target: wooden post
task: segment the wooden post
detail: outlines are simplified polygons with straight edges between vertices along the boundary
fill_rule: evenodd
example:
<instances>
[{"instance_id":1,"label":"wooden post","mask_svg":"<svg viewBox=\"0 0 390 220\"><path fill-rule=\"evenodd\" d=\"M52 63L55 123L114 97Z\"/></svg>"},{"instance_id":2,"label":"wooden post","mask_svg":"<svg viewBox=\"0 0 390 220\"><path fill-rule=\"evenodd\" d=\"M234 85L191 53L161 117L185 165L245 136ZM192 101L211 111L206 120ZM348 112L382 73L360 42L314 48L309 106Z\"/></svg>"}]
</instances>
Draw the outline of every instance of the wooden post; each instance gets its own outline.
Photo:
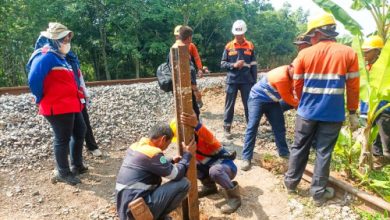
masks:
<instances>
[{"instance_id":1,"label":"wooden post","mask_svg":"<svg viewBox=\"0 0 390 220\"><path fill-rule=\"evenodd\" d=\"M187 145L195 135L192 127L184 125L180 122L180 116L182 112L193 114L192 101L192 95L190 71L189 56L188 47L179 41L173 45L170 51L170 57L172 74L174 97L175 103L178 139L178 150L181 156L183 152L181 144L183 142ZM193 156L187 173L187 177L191 184L188 197L182 205L183 220L199 220L198 192L197 191L197 177L195 156L195 152L192 152L194 156Z\"/></svg>"}]
</instances>

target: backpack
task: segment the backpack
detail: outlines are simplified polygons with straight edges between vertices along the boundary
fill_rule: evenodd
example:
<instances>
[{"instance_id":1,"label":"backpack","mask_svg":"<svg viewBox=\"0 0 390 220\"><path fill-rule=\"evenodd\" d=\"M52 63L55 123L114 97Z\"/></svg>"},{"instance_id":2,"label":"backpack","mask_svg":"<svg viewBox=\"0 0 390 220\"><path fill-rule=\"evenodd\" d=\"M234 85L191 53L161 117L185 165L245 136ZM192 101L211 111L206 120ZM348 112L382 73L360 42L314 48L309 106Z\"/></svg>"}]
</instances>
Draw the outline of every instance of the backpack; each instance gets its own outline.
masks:
<instances>
[{"instance_id":1,"label":"backpack","mask_svg":"<svg viewBox=\"0 0 390 220\"><path fill-rule=\"evenodd\" d=\"M162 63L157 69L157 73L156 71L157 80L160 88L161 89L166 92L169 92L173 91L172 75L169 63L168 62L164 62L166 63Z\"/></svg>"}]
</instances>

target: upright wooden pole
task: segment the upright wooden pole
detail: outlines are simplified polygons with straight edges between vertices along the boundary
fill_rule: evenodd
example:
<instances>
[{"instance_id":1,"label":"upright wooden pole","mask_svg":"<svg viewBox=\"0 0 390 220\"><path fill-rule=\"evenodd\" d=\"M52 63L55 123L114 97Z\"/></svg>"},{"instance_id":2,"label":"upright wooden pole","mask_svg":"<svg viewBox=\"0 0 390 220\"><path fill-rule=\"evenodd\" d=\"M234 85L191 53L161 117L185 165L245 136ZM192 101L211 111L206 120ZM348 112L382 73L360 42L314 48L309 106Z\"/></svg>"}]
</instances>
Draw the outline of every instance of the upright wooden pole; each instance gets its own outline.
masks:
<instances>
[{"instance_id":1,"label":"upright wooden pole","mask_svg":"<svg viewBox=\"0 0 390 220\"><path fill-rule=\"evenodd\" d=\"M188 144L194 136L194 132L192 127L184 125L180 122L180 116L182 112L193 114L192 101L192 95L190 71L189 56L188 47L179 41L173 45L170 51L170 55L173 84L173 88L175 100L176 117L177 123L179 153L182 154L183 150L180 143ZM192 157L187 173L187 177L191 184L191 186L188 197L182 204L183 210L183 220L199 220L198 192L197 191L197 177L195 156ZM191 153L195 155L195 151Z\"/></svg>"}]
</instances>

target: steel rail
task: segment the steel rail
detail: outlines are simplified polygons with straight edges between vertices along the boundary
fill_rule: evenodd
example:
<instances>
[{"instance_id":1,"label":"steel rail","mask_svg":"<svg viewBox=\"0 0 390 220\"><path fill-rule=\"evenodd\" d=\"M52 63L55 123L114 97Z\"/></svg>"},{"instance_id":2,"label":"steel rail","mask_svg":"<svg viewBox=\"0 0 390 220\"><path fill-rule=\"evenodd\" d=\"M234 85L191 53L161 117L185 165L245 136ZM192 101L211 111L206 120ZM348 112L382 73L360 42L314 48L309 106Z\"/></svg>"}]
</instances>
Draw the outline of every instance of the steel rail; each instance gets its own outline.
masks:
<instances>
[{"instance_id":1,"label":"steel rail","mask_svg":"<svg viewBox=\"0 0 390 220\"><path fill-rule=\"evenodd\" d=\"M89 87L103 86L122 85L127 85L141 83L146 83L150 82L157 81L157 77L153 77L149 78L129 79L112 80L106 81L100 81L86 82L86 85ZM29 93L30 91L28 86L19 86L17 87L0 87L0 96L3 95L17 95L25 93ZM224 76L227 74L225 73L212 73L210 74L205 74L204 77L215 77Z\"/></svg>"},{"instance_id":2,"label":"steel rail","mask_svg":"<svg viewBox=\"0 0 390 220\"><path fill-rule=\"evenodd\" d=\"M339 179L335 177L335 175L331 172L329 180L328 185L334 188L336 193L336 197L343 198L346 192L355 196L359 200L360 204L358 204L358 207L364 210L371 212L379 212L384 213L385 211L390 212L390 204L384 200L376 196L370 194L366 192L360 190L356 188L349 183L345 181ZM314 167L308 164L306 168L303 176L303 180L310 183L312 179Z\"/></svg>"}]
</instances>

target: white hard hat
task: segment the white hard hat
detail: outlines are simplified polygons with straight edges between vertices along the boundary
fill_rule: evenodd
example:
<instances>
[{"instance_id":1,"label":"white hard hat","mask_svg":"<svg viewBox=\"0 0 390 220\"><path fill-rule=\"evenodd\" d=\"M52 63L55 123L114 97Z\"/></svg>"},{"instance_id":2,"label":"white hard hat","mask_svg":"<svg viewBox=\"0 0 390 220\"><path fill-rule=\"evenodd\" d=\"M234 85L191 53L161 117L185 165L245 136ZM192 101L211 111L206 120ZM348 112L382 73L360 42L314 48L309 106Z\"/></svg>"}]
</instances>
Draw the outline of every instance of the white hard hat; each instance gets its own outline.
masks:
<instances>
[{"instance_id":1,"label":"white hard hat","mask_svg":"<svg viewBox=\"0 0 390 220\"><path fill-rule=\"evenodd\" d=\"M246 23L242 20L238 20L234 22L232 27L232 31L233 35L242 35L247 31L247 27Z\"/></svg>"}]
</instances>

